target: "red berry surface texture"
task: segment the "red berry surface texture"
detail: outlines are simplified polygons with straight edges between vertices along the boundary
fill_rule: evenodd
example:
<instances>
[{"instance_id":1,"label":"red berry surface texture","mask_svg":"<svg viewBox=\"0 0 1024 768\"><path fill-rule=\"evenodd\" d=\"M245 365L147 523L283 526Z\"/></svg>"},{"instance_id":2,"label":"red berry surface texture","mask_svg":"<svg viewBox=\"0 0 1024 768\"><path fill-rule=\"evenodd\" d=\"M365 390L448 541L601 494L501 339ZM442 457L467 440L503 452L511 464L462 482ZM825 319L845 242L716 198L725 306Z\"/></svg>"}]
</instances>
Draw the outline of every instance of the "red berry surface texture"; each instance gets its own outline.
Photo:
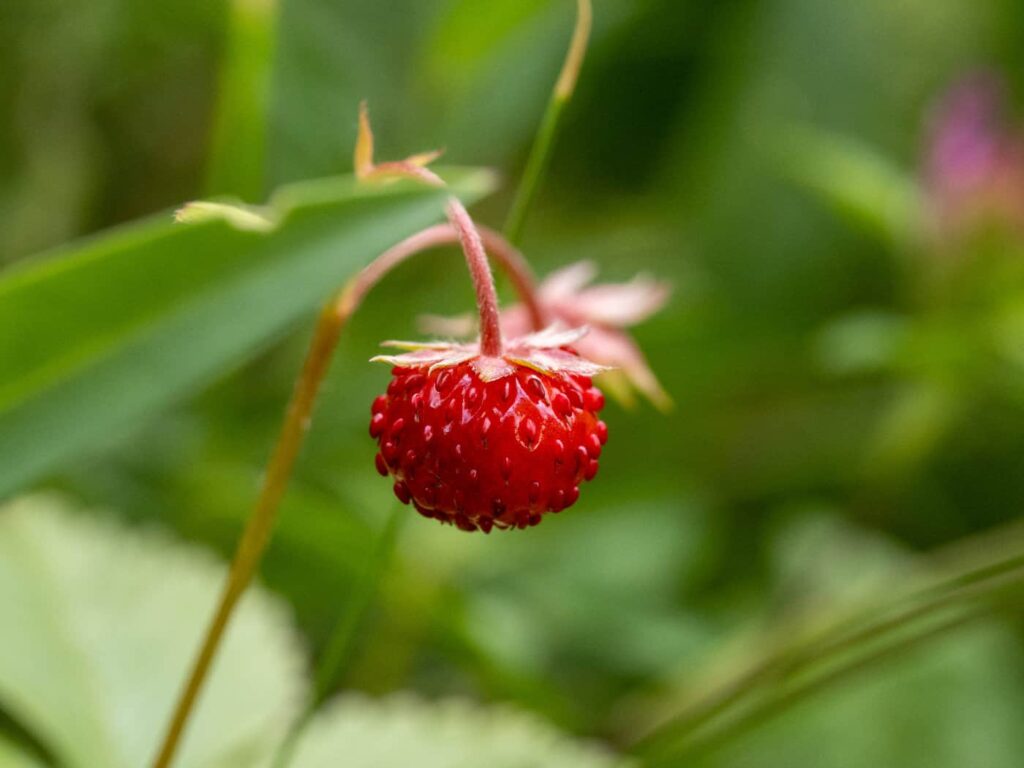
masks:
<instances>
[{"instance_id":1,"label":"red berry surface texture","mask_svg":"<svg viewBox=\"0 0 1024 768\"><path fill-rule=\"evenodd\" d=\"M412 504L421 514L467 531L518 528L536 525L547 512L559 512L577 502L581 484L594 478L608 431L598 416L605 399L586 374L600 370L567 348L519 348L520 356L489 359L447 347L432 346L409 355L385 359L395 363L388 389L373 402L370 433L380 447L375 459L379 474L394 477L394 494L404 503ZM560 335L541 337L552 343L564 340Z\"/></svg>"}]
</instances>

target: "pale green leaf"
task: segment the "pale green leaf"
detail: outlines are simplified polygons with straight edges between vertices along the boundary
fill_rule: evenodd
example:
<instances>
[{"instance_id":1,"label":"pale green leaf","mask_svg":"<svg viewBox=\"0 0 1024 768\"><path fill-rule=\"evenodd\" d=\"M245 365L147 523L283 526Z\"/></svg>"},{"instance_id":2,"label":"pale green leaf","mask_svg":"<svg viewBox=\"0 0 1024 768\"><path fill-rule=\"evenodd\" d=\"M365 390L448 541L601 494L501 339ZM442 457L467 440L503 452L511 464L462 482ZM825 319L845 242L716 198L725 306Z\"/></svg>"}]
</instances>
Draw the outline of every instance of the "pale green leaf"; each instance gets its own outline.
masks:
<instances>
[{"instance_id":1,"label":"pale green leaf","mask_svg":"<svg viewBox=\"0 0 1024 768\"><path fill-rule=\"evenodd\" d=\"M0 634L0 707L50 749L65 768L139 768L151 759L220 588L225 570L204 552L182 548L157 531L131 532L71 509L54 497L35 496L17 500L0 509L0 608L4 629ZM301 681L303 658L282 607L259 590L249 590L234 619L184 741L177 768L195 766L245 768L273 748L306 694Z\"/></svg>"},{"instance_id":2,"label":"pale green leaf","mask_svg":"<svg viewBox=\"0 0 1024 768\"><path fill-rule=\"evenodd\" d=\"M44 763L21 748L14 742L10 740L4 734L0 733L0 768L43 768Z\"/></svg>"},{"instance_id":3,"label":"pale green leaf","mask_svg":"<svg viewBox=\"0 0 1024 768\"><path fill-rule=\"evenodd\" d=\"M630 764L595 743L580 742L567 737L538 718L507 707L485 707L461 700L427 702L409 694L401 694L380 701L357 695L346 696L334 703L311 724L297 748L290 768L375 768L481 768L623 768Z\"/></svg>"}]
</instances>

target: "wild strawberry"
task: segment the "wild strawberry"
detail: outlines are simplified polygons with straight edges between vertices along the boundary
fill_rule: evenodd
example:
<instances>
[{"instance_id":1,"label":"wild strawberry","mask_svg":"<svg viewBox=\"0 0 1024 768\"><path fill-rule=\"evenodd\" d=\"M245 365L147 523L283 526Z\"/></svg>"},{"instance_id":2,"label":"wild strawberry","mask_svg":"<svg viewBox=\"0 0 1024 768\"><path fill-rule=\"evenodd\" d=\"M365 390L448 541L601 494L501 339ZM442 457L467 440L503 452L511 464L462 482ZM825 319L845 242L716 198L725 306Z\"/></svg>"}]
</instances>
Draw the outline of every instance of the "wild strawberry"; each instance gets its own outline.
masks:
<instances>
[{"instance_id":1,"label":"wild strawberry","mask_svg":"<svg viewBox=\"0 0 1024 768\"><path fill-rule=\"evenodd\" d=\"M592 385L590 376L606 370L578 356L569 345L581 338L583 331L560 332L551 330L509 342L500 357L483 356L476 345L390 343L413 350L407 354L374 358L395 365L387 393L373 401L370 434L380 445L375 464L381 475L395 477L394 494L404 503L411 503L423 515L468 530L536 526L545 513L562 511L577 501L580 483L594 478L608 428L597 416L605 401L602 393Z\"/></svg>"}]
</instances>

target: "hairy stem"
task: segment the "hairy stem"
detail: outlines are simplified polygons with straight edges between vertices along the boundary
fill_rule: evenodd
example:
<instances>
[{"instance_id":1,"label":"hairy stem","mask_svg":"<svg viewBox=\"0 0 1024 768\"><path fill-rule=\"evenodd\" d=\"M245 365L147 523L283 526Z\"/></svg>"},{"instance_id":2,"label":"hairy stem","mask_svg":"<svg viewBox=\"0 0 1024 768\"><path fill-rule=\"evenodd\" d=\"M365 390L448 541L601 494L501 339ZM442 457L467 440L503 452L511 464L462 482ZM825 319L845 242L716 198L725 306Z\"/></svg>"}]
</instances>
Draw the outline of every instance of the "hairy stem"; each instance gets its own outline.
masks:
<instances>
[{"instance_id":1,"label":"hairy stem","mask_svg":"<svg viewBox=\"0 0 1024 768\"><path fill-rule=\"evenodd\" d=\"M564 108L572 97L587 48L592 24L592 9L590 0L577 0L577 11L576 22L570 44L560 73L545 112L504 227L504 232L509 241L516 244L520 241L526 218L549 162Z\"/></svg>"},{"instance_id":2,"label":"hairy stem","mask_svg":"<svg viewBox=\"0 0 1024 768\"><path fill-rule=\"evenodd\" d=\"M367 266L351 284L349 300L358 303L385 274L411 256L434 247L460 243L459 235L453 224L440 224L423 230L392 247ZM547 324L547 317L538 300L535 280L532 271L520 252L516 249L499 233L487 227L478 225L476 228L487 252L508 276L512 285L526 309L535 330L542 330Z\"/></svg>"},{"instance_id":3,"label":"hairy stem","mask_svg":"<svg viewBox=\"0 0 1024 768\"><path fill-rule=\"evenodd\" d=\"M480 235L465 208L457 198L451 197L449 201L446 211L451 224L457 232L475 288L480 321L480 352L487 357L499 357L503 350L496 290L486 253Z\"/></svg>"}]
</instances>

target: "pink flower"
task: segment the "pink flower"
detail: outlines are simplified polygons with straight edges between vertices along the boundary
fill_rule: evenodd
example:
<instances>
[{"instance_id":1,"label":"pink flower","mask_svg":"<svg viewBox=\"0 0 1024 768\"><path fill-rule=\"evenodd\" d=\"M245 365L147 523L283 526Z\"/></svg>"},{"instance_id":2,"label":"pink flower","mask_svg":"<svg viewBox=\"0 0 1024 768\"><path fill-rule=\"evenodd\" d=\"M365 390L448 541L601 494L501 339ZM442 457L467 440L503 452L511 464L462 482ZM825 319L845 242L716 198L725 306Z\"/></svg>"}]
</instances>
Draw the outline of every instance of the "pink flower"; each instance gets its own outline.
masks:
<instances>
[{"instance_id":1,"label":"pink flower","mask_svg":"<svg viewBox=\"0 0 1024 768\"><path fill-rule=\"evenodd\" d=\"M641 350L625 329L641 322L659 310L667 301L670 291L667 285L644 275L638 275L627 283L590 285L598 271L591 261L580 261L551 273L537 287L537 298L547 322L568 328L587 327L589 332L572 344L581 356L613 370L601 374L602 387L626 405L634 404L637 390L663 411L672 407L672 401L651 370ZM516 304L501 312L502 333L508 337L525 336L532 330L529 314L523 305ZM453 336L465 336L473 332L471 318L432 318L426 318L425 326L432 332Z\"/></svg>"},{"instance_id":2,"label":"pink flower","mask_svg":"<svg viewBox=\"0 0 1024 768\"><path fill-rule=\"evenodd\" d=\"M949 91L940 103L933 119L926 163L926 187L940 228L945 232L955 232L987 220L1024 227L1024 133L1010 124L1005 115L1006 92L1002 81L995 75L979 73L963 79Z\"/></svg>"}]
</instances>

